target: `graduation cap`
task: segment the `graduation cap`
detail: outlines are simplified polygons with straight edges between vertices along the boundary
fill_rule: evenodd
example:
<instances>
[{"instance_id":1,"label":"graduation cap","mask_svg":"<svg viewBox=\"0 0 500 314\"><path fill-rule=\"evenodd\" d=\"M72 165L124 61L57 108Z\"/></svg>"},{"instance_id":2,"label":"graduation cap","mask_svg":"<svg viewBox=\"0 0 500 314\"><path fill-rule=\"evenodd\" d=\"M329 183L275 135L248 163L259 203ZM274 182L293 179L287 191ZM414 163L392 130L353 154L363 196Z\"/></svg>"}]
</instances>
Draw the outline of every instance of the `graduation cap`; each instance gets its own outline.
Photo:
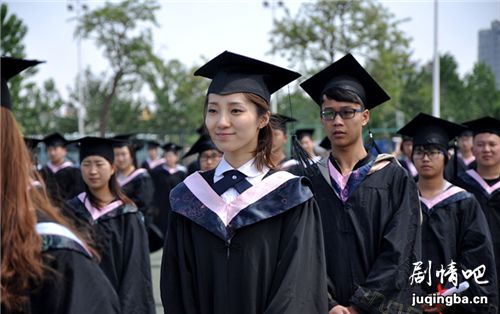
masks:
<instances>
[{"instance_id":1,"label":"graduation cap","mask_svg":"<svg viewBox=\"0 0 500 314\"><path fill-rule=\"evenodd\" d=\"M312 139L313 135L315 131L315 129L297 129L295 133L297 137L299 140L300 141L303 137L308 136Z\"/></svg>"},{"instance_id":2,"label":"graduation cap","mask_svg":"<svg viewBox=\"0 0 500 314\"><path fill-rule=\"evenodd\" d=\"M298 121L294 118L279 114L272 114L270 118L271 127L274 129L282 130L286 135L287 132L287 123L296 122Z\"/></svg>"},{"instance_id":3,"label":"graduation cap","mask_svg":"<svg viewBox=\"0 0 500 314\"><path fill-rule=\"evenodd\" d=\"M29 137L25 137L23 138L26 146L29 150L33 150L37 147L39 143L43 141L42 139L31 138Z\"/></svg>"},{"instance_id":4,"label":"graduation cap","mask_svg":"<svg viewBox=\"0 0 500 314\"><path fill-rule=\"evenodd\" d=\"M487 116L475 120L467 121L469 122L464 122L463 125L467 126L474 136L481 133L489 133L496 134L500 137L500 120L496 119L492 117Z\"/></svg>"},{"instance_id":5,"label":"graduation cap","mask_svg":"<svg viewBox=\"0 0 500 314\"><path fill-rule=\"evenodd\" d=\"M69 143L79 143L80 153L79 157L81 162L87 157L96 155L104 158L113 164L114 160L114 152L113 147L117 144L118 140L109 138L91 137L84 137L79 139L68 142Z\"/></svg>"},{"instance_id":6,"label":"graduation cap","mask_svg":"<svg viewBox=\"0 0 500 314\"><path fill-rule=\"evenodd\" d=\"M357 61L350 53L343 57L318 73L314 75L300 85L319 106L321 106L324 93L330 89L334 89L345 90L353 92L362 100L366 109L372 109L390 99L389 96L370 75Z\"/></svg>"},{"instance_id":7,"label":"graduation cap","mask_svg":"<svg viewBox=\"0 0 500 314\"><path fill-rule=\"evenodd\" d=\"M68 144L71 143L65 139L61 134L56 132L48 135L44 137L42 141L45 143L46 147L64 147Z\"/></svg>"},{"instance_id":8,"label":"graduation cap","mask_svg":"<svg viewBox=\"0 0 500 314\"><path fill-rule=\"evenodd\" d=\"M271 94L275 92L292 81L300 77L299 73L292 71L258 60L227 51L225 51L195 71L194 75L212 79L212 81L208 89L208 94L212 93L224 95L236 93L252 93L258 95L269 103Z\"/></svg>"},{"instance_id":9,"label":"graduation cap","mask_svg":"<svg viewBox=\"0 0 500 314\"><path fill-rule=\"evenodd\" d=\"M141 149L144 145L144 141L140 139L135 138L136 134L137 133L128 133L126 134L122 134L116 135L111 138L117 141L114 145L115 148L120 148L126 146L128 146L134 150L134 152Z\"/></svg>"},{"instance_id":10,"label":"graduation cap","mask_svg":"<svg viewBox=\"0 0 500 314\"><path fill-rule=\"evenodd\" d=\"M420 113L396 133L412 137L414 146L427 145L437 145L447 150L449 147L449 142L466 129L463 125L457 124L422 113Z\"/></svg>"},{"instance_id":11,"label":"graduation cap","mask_svg":"<svg viewBox=\"0 0 500 314\"><path fill-rule=\"evenodd\" d=\"M319 146L325 149L326 150L330 150L331 148L331 143L328 137L325 136L319 144Z\"/></svg>"},{"instance_id":12,"label":"graduation cap","mask_svg":"<svg viewBox=\"0 0 500 314\"><path fill-rule=\"evenodd\" d=\"M147 149L155 149L159 147L160 145L161 144L157 141L153 140L148 140L146 141L147 147Z\"/></svg>"},{"instance_id":13,"label":"graduation cap","mask_svg":"<svg viewBox=\"0 0 500 314\"><path fill-rule=\"evenodd\" d=\"M172 152L176 153L182 149L183 147L178 145L174 143L167 143L161 146L165 153L168 152Z\"/></svg>"},{"instance_id":14,"label":"graduation cap","mask_svg":"<svg viewBox=\"0 0 500 314\"><path fill-rule=\"evenodd\" d=\"M1 76L1 107L4 107L10 110L12 109L12 105L11 100L9 89L7 83L10 79L18 74L28 68L36 65L44 61L32 60L27 60L8 57L1 57L1 64L0 68Z\"/></svg>"},{"instance_id":15,"label":"graduation cap","mask_svg":"<svg viewBox=\"0 0 500 314\"><path fill-rule=\"evenodd\" d=\"M211 139L207 134L202 134L198 139L192 146L188 152L182 157L183 159L189 156L196 154L200 154L204 152L209 150L218 149Z\"/></svg>"}]
</instances>

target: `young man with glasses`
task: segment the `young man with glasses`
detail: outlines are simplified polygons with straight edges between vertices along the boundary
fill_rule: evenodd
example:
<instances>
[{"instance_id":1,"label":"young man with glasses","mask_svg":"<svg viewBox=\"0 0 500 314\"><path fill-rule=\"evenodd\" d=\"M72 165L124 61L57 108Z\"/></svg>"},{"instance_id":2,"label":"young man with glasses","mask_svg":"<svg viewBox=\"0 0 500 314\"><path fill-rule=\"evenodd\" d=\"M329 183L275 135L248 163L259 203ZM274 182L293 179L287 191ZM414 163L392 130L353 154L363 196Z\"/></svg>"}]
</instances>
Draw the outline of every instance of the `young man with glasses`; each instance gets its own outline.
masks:
<instances>
[{"instance_id":1,"label":"young man with glasses","mask_svg":"<svg viewBox=\"0 0 500 314\"><path fill-rule=\"evenodd\" d=\"M454 304L450 306L438 305L423 305L424 313L496 313L498 304L497 284L492 242L486 219L475 197L463 189L456 186L445 180L444 173L446 165L450 158L448 151L448 143L466 129L464 126L453 123L421 113L397 132L401 134L413 137L414 145L412 158L418 173L418 185L420 196L420 202L423 214L422 233L422 268L427 268L432 274L430 281L421 282L421 287L426 294L438 293L440 283L444 289L455 286L464 281L468 281L470 287L459 295L472 301L474 297L487 296L488 304ZM473 278L465 278L464 271L484 270L484 274L480 280L486 282L481 284ZM456 268L458 277L446 276L444 280L439 276L435 276L440 269L450 270L451 265Z\"/></svg>"},{"instance_id":2,"label":"young man with glasses","mask_svg":"<svg viewBox=\"0 0 500 314\"><path fill-rule=\"evenodd\" d=\"M420 259L420 222L421 216L415 182L391 155L382 154L374 157L368 154L363 145L362 130L369 123L370 109L390 99L388 95L355 59L349 54L307 80L300 85L320 107L321 121L331 144L331 154L316 164L319 171L310 177L322 217L328 277L331 283L329 290L331 298L329 306L330 313L406 313L411 311L411 298L414 288L408 283L413 263Z\"/></svg>"}]
</instances>

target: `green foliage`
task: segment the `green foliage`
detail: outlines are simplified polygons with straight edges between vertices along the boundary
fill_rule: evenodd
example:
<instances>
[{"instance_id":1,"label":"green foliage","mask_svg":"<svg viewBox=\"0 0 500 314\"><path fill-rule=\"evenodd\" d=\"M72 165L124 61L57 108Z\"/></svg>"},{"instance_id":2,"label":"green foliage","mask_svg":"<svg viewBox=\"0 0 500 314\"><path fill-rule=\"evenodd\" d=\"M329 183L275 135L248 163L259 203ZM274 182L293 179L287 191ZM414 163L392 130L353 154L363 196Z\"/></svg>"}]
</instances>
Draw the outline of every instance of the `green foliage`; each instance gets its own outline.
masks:
<instances>
[{"instance_id":1,"label":"green foliage","mask_svg":"<svg viewBox=\"0 0 500 314\"><path fill-rule=\"evenodd\" d=\"M25 134L46 134L55 131L60 131L60 122L65 119L60 112L63 105L63 101L57 89L53 80L49 79L43 83L42 88L38 88L34 83L27 83L24 87L25 94L21 94L19 102L14 103L13 111L22 129ZM74 130L69 129L65 130L70 132Z\"/></svg>"},{"instance_id":2,"label":"green foliage","mask_svg":"<svg viewBox=\"0 0 500 314\"><path fill-rule=\"evenodd\" d=\"M207 80L202 78L193 76L194 69L189 69L177 60L173 60L166 62L154 56L151 56L151 61L148 66L143 68L141 72L142 77L148 85L154 96L155 106L155 111L152 119L147 122L147 131L164 135L168 133L173 134L191 133L203 123L203 105L208 84Z\"/></svg>"},{"instance_id":3,"label":"green foliage","mask_svg":"<svg viewBox=\"0 0 500 314\"><path fill-rule=\"evenodd\" d=\"M153 1L142 1L128 0L117 3L105 3L103 7L88 12L80 19L76 32L76 36L86 39L93 39L98 47L103 49L104 56L110 64L111 72L109 79L110 84L105 85L103 89L99 89L102 102L99 118L99 131L103 136L108 128L108 120L111 114L111 105L115 96L124 85L140 84L138 73L141 67L147 64L152 50L152 39L151 26L157 26L155 12L160 7Z\"/></svg>"},{"instance_id":4,"label":"green foliage","mask_svg":"<svg viewBox=\"0 0 500 314\"><path fill-rule=\"evenodd\" d=\"M313 74L332 63L338 58L349 52L353 53L360 62L365 61L367 69L387 92L391 95L391 100L375 110L371 117L370 127L388 127L395 124L396 116L396 111L400 106L404 81L410 77L413 65L410 60L411 52L409 48L410 40L398 27L404 20L395 20L394 15L377 2L369 0L361 1L339 1L319 0L302 4L297 15L292 17L288 11L283 19L275 22L271 40L272 47L271 53L287 57L293 67L300 68L302 73ZM310 124L314 122L303 112L305 116L300 116L301 121Z\"/></svg>"},{"instance_id":5,"label":"green foliage","mask_svg":"<svg viewBox=\"0 0 500 314\"><path fill-rule=\"evenodd\" d=\"M1 37L0 56L9 56L19 58L25 58L25 47L23 43L23 40L27 32L27 28L23 21L13 14L8 15L8 7L6 3L2 3L0 9L0 21Z\"/></svg>"}]
</instances>

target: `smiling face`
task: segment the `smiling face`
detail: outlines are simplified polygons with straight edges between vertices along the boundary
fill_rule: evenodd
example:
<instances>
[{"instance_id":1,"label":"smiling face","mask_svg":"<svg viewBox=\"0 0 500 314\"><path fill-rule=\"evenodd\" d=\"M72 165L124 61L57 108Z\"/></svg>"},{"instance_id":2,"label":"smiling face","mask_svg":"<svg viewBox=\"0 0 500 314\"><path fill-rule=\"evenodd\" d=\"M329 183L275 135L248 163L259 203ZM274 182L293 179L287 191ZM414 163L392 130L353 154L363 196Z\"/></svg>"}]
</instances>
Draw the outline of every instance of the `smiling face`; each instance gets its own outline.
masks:
<instances>
[{"instance_id":1,"label":"smiling face","mask_svg":"<svg viewBox=\"0 0 500 314\"><path fill-rule=\"evenodd\" d=\"M361 110L362 106L356 103L340 101L337 101L324 96L322 107L322 111L326 112L331 111L336 111L337 113L333 120L328 120L324 118L321 119L324 129L334 148L346 148L361 144L362 146L362 129L369 121L369 110L364 110L360 112L356 112L352 118L344 119L338 113L342 111Z\"/></svg>"},{"instance_id":2,"label":"smiling face","mask_svg":"<svg viewBox=\"0 0 500 314\"><path fill-rule=\"evenodd\" d=\"M131 166L133 165L133 159L130 151L128 147L126 146L122 146L124 147L118 147L114 148L114 160L116 168L120 171L122 171L126 170Z\"/></svg>"},{"instance_id":3,"label":"smiling face","mask_svg":"<svg viewBox=\"0 0 500 314\"><path fill-rule=\"evenodd\" d=\"M500 138L497 134L489 133L480 133L475 135L473 141L473 145L472 152L476 158L476 162L480 165L486 167L498 166L500 163Z\"/></svg>"},{"instance_id":4,"label":"smiling face","mask_svg":"<svg viewBox=\"0 0 500 314\"><path fill-rule=\"evenodd\" d=\"M83 159L81 163L81 170L83 179L86 184L90 189L94 190L98 190L108 186L108 183L115 170L114 166L106 159L100 156L95 155L91 155Z\"/></svg>"},{"instance_id":5,"label":"smiling face","mask_svg":"<svg viewBox=\"0 0 500 314\"><path fill-rule=\"evenodd\" d=\"M270 115L268 111L259 117L256 105L250 101L241 93L222 95L212 93L208 95L205 122L206 127L212 140L219 150L225 154L239 156L238 158L246 158L251 159L254 155L257 147L259 130L265 126L269 121Z\"/></svg>"}]
</instances>

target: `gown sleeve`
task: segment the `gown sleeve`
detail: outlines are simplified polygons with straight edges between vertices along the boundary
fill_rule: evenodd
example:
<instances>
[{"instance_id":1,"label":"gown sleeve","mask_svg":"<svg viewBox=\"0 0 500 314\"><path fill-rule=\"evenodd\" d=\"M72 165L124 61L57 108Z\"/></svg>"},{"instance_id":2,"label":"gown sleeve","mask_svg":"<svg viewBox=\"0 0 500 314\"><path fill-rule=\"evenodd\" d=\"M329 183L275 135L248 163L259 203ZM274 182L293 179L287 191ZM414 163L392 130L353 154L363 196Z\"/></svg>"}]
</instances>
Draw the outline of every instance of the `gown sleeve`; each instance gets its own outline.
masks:
<instances>
[{"instance_id":1,"label":"gown sleeve","mask_svg":"<svg viewBox=\"0 0 500 314\"><path fill-rule=\"evenodd\" d=\"M384 229L380 245L379 254L376 258L364 282L358 286L349 302L359 311L363 313L378 313L377 309L382 304L389 307L393 304L397 306L411 304L412 291L418 291L416 287L410 286L409 279L414 262L421 260L421 223L422 219L416 184L412 178L398 169L393 174L392 182L389 186L391 198L380 205L392 214Z\"/></svg>"},{"instance_id":2,"label":"gown sleeve","mask_svg":"<svg viewBox=\"0 0 500 314\"><path fill-rule=\"evenodd\" d=\"M48 313L59 314L68 313L77 314L120 313L120 308L118 298L113 287L97 264L89 258L77 252L69 250L54 250L44 254L45 263L52 269L47 271L42 286L38 292L32 295L30 299L32 313Z\"/></svg>"},{"instance_id":3,"label":"gown sleeve","mask_svg":"<svg viewBox=\"0 0 500 314\"><path fill-rule=\"evenodd\" d=\"M280 258L276 269L268 299L268 305L264 313L268 314L289 313L328 313L328 307L326 265L324 251L323 234L319 209L315 200L312 198L295 208L289 211L289 214L283 225L279 250Z\"/></svg>"},{"instance_id":4,"label":"gown sleeve","mask_svg":"<svg viewBox=\"0 0 500 314\"><path fill-rule=\"evenodd\" d=\"M155 307L152 289L150 262L147 235L140 213L126 214L128 220L127 225L124 229L123 242L124 240L123 250L122 275L118 291L118 295L123 313L155 313Z\"/></svg>"}]
</instances>

